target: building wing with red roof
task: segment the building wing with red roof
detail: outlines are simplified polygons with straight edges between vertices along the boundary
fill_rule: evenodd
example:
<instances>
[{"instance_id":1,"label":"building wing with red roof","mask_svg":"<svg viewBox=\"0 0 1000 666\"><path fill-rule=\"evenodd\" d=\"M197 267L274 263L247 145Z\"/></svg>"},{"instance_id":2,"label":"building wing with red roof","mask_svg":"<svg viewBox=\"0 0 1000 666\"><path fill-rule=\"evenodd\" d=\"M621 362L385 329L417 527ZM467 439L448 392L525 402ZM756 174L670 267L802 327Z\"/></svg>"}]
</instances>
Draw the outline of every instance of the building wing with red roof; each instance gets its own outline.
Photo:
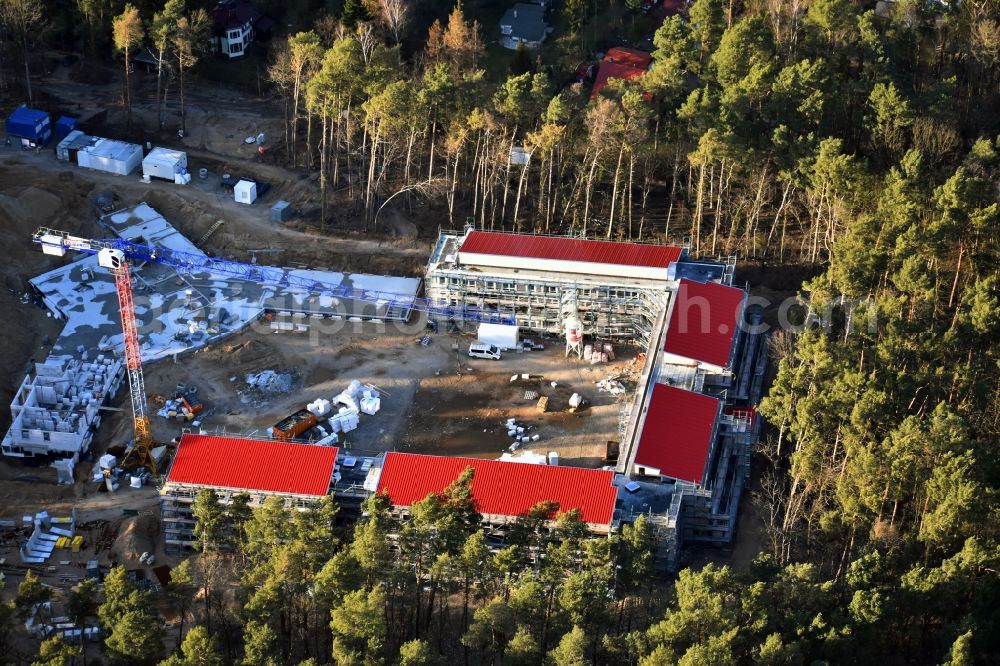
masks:
<instances>
[{"instance_id":1,"label":"building wing with red roof","mask_svg":"<svg viewBox=\"0 0 1000 666\"><path fill-rule=\"evenodd\" d=\"M662 384L655 384L649 402L634 463L640 474L653 476L658 475L702 485L716 434L716 426L722 403L713 397Z\"/></svg>"},{"instance_id":2,"label":"building wing with red roof","mask_svg":"<svg viewBox=\"0 0 1000 666\"><path fill-rule=\"evenodd\" d=\"M517 269L528 268L559 273L576 273L666 280L668 266L681 258L683 251L681 247L530 235L494 232L472 231L462 240L457 259L463 264Z\"/></svg>"},{"instance_id":3,"label":"building wing with red roof","mask_svg":"<svg viewBox=\"0 0 1000 666\"><path fill-rule=\"evenodd\" d=\"M687 360L728 369L732 359L735 338L741 323L746 296L744 290L712 282L702 283L681 279L672 305L664 346L667 360Z\"/></svg>"},{"instance_id":4,"label":"building wing with red roof","mask_svg":"<svg viewBox=\"0 0 1000 666\"><path fill-rule=\"evenodd\" d=\"M333 476L338 451L337 447L331 447L264 440L185 434L181 439L167 478L167 483L265 493L321 497L328 494Z\"/></svg>"},{"instance_id":5,"label":"building wing with red roof","mask_svg":"<svg viewBox=\"0 0 1000 666\"><path fill-rule=\"evenodd\" d=\"M431 494L443 491L468 467L473 468L472 494L479 512L485 516L509 518L521 516L538 503L545 501L557 502L560 513L577 508L581 511L583 521L594 527L609 529L612 521L618 490L613 484L613 473L609 471L489 460L397 453L387 453L381 472L376 492L387 494L394 506L409 506Z\"/></svg>"}]
</instances>

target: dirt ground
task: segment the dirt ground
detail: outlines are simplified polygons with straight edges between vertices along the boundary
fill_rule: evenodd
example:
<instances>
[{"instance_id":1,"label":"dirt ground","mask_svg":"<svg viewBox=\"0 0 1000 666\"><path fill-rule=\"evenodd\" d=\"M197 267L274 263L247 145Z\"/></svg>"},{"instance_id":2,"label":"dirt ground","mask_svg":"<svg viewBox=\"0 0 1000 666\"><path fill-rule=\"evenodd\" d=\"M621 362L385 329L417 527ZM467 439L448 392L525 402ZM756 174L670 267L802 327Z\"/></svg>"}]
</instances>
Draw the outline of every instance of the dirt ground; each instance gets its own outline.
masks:
<instances>
[{"instance_id":1,"label":"dirt ground","mask_svg":"<svg viewBox=\"0 0 1000 666\"><path fill-rule=\"evenodd\" d=\"M44 255L29 239L36 228L43 225L88 237L102 238L108 233L99 227L92 203L98 193L113 191L122 207L147 200L193 241L199 238L220 218L226 225L203 246L207 251L247 262L253 257L246 249L283 249L282 255L261 254L259 262L327 268L343 271L419 275L430 249L429 243L409 241L383 241L347 236L333 237L270 223L266 207L241 206L213 191L192 187L180 189L167 182L146 184L136 177L126 178L80 168L57 160L48 150L36 153L0 146L0 224L5 232L5 242L0 249L0 309L7 319L0 332L4 353L0 355L0 431L5 432L10 423L9 402L34 360L42 360L49 352L45 340L55 340L63 326L43 308L23 300L29 279L61 264L63 260ZM0 459L0 499L13 515L61 505L100 509L108 501L106 494L95 495L90 483L56 487L54 469ZM96 437L98 452L109 444L122 444L130 437L131 422L124 413L108 413ZM128 410L126 391L119 392L117 406ZM81 464L77 472L78 479L88 473Z\"/></svg>"},{"instance_id":2,"label":"dirt ground","mask_svg":"<svg viewBox=\"0 0 1000 666\"><path fill-rule=\"evenodd\" d=\"M368 323L340 322L340 330L330 330L299 333L251 331L173 362L167 360L146 368L146 386L153 402L171 394L179 383L198 386L198 395L206 408L201 425L206 431L263 436L276 421L318 398L331 399L355 379L383 390L381 409L375 416L362 415L360 427L342 439L340 446L359 452L375 453L389 450L496 458L512 443L504 424L510 416L529 426L540 438L525 447L542 452L557 451L567 464L602 466L607 439L617 439L618 404L610 394L598 392L594 383L631 365L631 354L615 363L591 366L578 359L566 359L558 341L543 351L506 354L499 362L468 358L466 336L434 334L428 347L416 343L422 332L416 324L400 331L391 326ZM296 378L292 390L278 395L265 395L246 386L245 375L265 370L291 373ZM186 424L158 417L154 421L157 437L164 442L176 436ZM527 390L549 397L549 413L539 414L534 399L524 399ZM591 403L577 413L568 413L568 399L576 391ZM524 372L530 375L530 380L519 379Z\"/></svg>"}]
</instances>

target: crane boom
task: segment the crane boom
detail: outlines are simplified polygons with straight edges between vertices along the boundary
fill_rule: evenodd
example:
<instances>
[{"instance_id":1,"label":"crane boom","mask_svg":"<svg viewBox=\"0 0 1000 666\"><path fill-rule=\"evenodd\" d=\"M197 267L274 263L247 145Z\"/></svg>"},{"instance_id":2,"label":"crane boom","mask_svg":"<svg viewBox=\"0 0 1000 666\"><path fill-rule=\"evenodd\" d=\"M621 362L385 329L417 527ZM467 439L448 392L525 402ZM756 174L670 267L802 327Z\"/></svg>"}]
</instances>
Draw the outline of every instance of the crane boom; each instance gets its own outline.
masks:
<instances>
[{"instance_id":1,"label":"crane boom","mask_svg":"<svg viewBox=\"0 0 1000 666\"><path fill-rule=\"evenodd\" d=\"M454 305L448 302L377 290L361 289L316 280L281 269L242 263L201 254L145 245L118 238L104 239L88 239L72 236L64 232L42 227L33 234L33 241L40 244L45 253L62 256L68 249L95 255L102 250L118 250L132 264L150 261L172 267L180 273L212 272L262 284L303 290L307 293L357 301L390 308L412 309L452 320L514 325L515 321L513 314L466 305Z\"/></svg>"}]
</instances>

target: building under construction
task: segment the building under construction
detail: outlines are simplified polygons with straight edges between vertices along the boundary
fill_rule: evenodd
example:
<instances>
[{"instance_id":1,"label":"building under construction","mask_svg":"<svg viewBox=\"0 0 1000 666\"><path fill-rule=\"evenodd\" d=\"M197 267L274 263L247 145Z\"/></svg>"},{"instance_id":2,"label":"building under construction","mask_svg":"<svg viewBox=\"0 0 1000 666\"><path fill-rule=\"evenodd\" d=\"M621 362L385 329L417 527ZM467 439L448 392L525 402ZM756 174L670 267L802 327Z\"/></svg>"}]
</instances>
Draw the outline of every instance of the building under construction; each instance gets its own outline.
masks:
<instances>
[{"instance_id":1,"label":"building under construction","mask_svg":"<svg viewBox=\"0 0 1000 666\"><path fill-rule=\"evenodd\" d=\"M237 495L247 495L250 507L259 507L268 497L281 497L288 508L312 508L333 489L338 448L277 441L185 434L181 439L160 494L161 518L165 542L168 548L194 547L195 542L192 505L197 494L204 490L216 491L221 505L229 505Z\"/></svg>"},{"instance_id":2,"label":"building under construction","mask_svg":"<svg viewBox=\"0 0 1000 666\"><path fill-rule=\"evenodd\" d=\"M760 396L766 361L764 338L756 329L761 313L746 310L746 290L732 286L735 261L709 262L688 259L686 248L467 230L441 233L429 263L425 280L430 296L474 308L493 308L513 315L520 329L567 336L567 350L581 346L578 334L634 344L648 351L632 403L624 402L615 480L621 487L615 519L628 522L644 512L659 533L658 561L667 568L675 566L682 546L691 543L727 544L735 533L739 502L750 472L751 455L758 428L754 407Z\"/></svg>"},{"instance_id":3,"label":"building under construction","mask_svg":"<svg viewBox=\"0 0 1000 666\"><path fill-rule=\"evenodd\" d=\"M511 524L541 502L553 502L560 512L577 509L589 530L596 535L608 535L613 529L617 492L612 471L527 464L514 462L396 453L372 457L354 456L335 447L268 440L184 434L160 494L161 516L166 544L171 549L190 548L196 545L192 504L200 490L214 490L225 507L238 495L247 495L251 507L260 506L268 497L281 497L289 510L313 508L325 495L334 495L344 517L361 518L363 501L375 493L384 493L389 499L393 516L405 521L411 505L432 493L442 492L468 467L473 468L472 494L482 518L483 527L494 546L503 544Z\"/></svg>"},{"instance_id":4,"label":"building under construction","mask_svg":"<svg viewBox=\"0 0 1000 666\"><path fill-rule=\"evenodd\" d=\"M669 286L686 254L686 248L678 247L468 230L464 232L442 232L432 253L425 276L425 288L430 298L473 309L493 309L512 316L520 328L540 332L564 334L569 316L576 312L584 334L647 345L657 316L667 303Z\"/></svg>"},{"instance_id":5,"label":"building under construction","mask_svg":"<svg viewBox=\"0 0 1000 666\"><path fill-rule=\"evenodd\" d=\"M100 354L90 361L85 354L77 354L78 358L67 355L50 357L44 362L35 363L33 368L26 376L11 403L12 424L2 442L2 455L21 458L68 459L75 463L90 450L93 437L102 419L102 409L116 392L122 380L123 362L114 354Z\"/></svg>"},{"instance_id":6,"label":"building under construction","mask_svg":"<svg viewBox=\"0 0 1000 666\"><path fill-rule=\"evenodd\" d=\"M605 470L396 453L364 458L331 447L285 442L184 435L160 494L167 545L187 548L194 544L191 504L199 490L211 487L225 504L244 492L254 507L273 495L284 499L289 508L308 508L327 495L334 495L345 517L363 517L362 502L374 493L386 493L394 516L404 521L413 503L445 489L469 466L474 470L472 492L492 546L503 546L511 525L540 502L554 502L561 511L578 509L592 534L605 535L644 514L656 533L656 561L664 570L675 567L685 544L727 544L735 533L741 496L749 478L752 448L758 427L754 406L760 394L765 361L764 337L753 328L760 314L747 311L747 291L732 285L732 263L689 261L683 248L471 231L461 234L441 234L426 275L427 297L466 309L493 309L513 314L522 330L553 334L577 334L567 353L586 336L643 346L646 352L634 393L624 396L617 459Z\"/></svg>"}]
</instances>

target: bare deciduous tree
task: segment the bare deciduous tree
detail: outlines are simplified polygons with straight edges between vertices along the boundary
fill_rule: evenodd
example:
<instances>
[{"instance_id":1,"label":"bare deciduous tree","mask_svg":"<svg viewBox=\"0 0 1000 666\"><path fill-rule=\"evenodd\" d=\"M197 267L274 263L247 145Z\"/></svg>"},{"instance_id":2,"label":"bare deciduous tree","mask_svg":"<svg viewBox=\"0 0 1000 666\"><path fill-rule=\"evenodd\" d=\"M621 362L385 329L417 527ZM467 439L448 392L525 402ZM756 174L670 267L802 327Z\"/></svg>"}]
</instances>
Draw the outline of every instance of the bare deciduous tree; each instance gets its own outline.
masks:
<instances>
[{"instance_id":1,"label":"bare deciduous tree","mask_svg":"<svg viewBox=\"0 0 1000 666\"><path fill-rule=\"evenodd\" d=\"M402 33L410 19L410 5L408 0L379 0L381 15L388 29L392 33L395 44L400 44Z\"/></svg>"}]
</instances>

